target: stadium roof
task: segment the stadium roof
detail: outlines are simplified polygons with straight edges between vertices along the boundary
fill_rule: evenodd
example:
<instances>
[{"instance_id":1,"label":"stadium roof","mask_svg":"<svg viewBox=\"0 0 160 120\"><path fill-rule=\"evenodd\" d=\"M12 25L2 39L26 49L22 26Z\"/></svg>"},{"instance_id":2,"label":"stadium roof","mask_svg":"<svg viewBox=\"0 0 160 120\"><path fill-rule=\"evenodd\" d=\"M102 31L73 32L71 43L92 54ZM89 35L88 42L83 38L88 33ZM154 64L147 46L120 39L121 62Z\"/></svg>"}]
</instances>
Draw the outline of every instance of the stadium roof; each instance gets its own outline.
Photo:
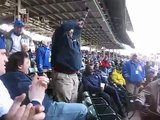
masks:
<instances>
[{"instance_id":1,"label":"stadium roof","mask_svg":"<svg viewBox=\"0 0 160 120\"><path fill-rule=\"evenodd\" d=\"M120 43L124 43L132 47L134 47L133 43L131 41L125 31L126 30L125 23L127 17L128 21L127 23L131 26L129 17L128 12L126 15L126 11L125 2L117 2L120 0L21 0L21 4L22 4L21 8L25 8L29 13L29 20L26 26L26 29L33 32L49 36L51 37L56 27L58 27L62 22L70 20L78 20L85 16L87 6L89 9L89 13L87 18L86 19L84 28L82 32L82 45L91 45L89 44L102 46L108 49L120 49L124 48L122 44ZM0 10L1 14L0 19L0 23L9 23L13 22L13 21L16 5L13 1L14 0L2 0L0 4Z\"/></svg>"}]
</instances>

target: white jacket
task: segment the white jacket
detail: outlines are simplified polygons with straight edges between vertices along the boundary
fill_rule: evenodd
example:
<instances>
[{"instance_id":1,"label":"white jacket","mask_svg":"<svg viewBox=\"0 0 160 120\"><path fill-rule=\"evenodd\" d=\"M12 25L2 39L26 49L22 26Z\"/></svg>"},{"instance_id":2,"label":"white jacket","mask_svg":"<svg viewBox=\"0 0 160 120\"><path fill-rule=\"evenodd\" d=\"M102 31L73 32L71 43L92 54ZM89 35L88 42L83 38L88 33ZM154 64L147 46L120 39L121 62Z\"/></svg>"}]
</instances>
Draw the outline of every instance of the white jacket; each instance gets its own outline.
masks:
<instances>
[{"instance_id":1,"label":"white jacket","mask_svg":"<svg viewBox=\"0 0 160 120\"><path fill-rule=\"evenodd\" d=\"M5 114L7 114L9 110L13 103L13 101L10 96L8 92L8 91L0 79L0 117Z\"/></svg>"}]
</instances>

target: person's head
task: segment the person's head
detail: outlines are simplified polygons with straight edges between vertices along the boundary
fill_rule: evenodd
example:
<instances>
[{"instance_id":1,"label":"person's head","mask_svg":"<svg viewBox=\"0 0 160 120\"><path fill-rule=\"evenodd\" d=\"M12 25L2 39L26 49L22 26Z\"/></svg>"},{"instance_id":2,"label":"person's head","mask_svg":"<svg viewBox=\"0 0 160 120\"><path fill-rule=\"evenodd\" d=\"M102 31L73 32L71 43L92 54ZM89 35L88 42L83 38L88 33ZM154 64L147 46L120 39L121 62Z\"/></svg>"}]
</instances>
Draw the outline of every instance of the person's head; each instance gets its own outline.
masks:
<instances>
[{"instance_id":1,"label":"person's head","mask_svg":"<svg viewBox=\"0 0 160 120\"><path fill-rule=\"evenodd\" d=\"M20 71L26 74L28 74L28 70L30 66L30 60L27 54L28 53L21 52L17 52L12 54L11 54L6 65L6 70L7 72L11 72Z\"/></svg>"},{"instance_id":2,"label":"person's head","mask_svg":"<svg viewBox=\"0 0 160 120\"><path fill-rule=\"evenodd\" d=\"M16 20L14 23L14 32L19 35L23 33L24 26L25 26L23 22L20 20Z\"/></svg>"},{"instance_id":3,"label":"person's head","mask_svg":"<svg viewBox=\"0 0 160 120\"><path fill-rule=\"evenodd\" d=\"M83 21L82 19L77 22L78 23L78 27L81 28L83 28L84 24L84 19Z\"/></svg>"},{"instance_id":4,"label":"person's head","mask_svg":"<svg viewBox=\"0 0 160 120\"><path fill-rule=\"evenodd\" d=\"M117 72L121 72L122 69L121 66L117 65L116 68Z\"/></svg>"},{"instance_id":5,"label":"person's head","mask_svg":"<svg viewBox=\"0 0 160 120\"><path fill-rule=\"evenodd\" d=\"M92 57L93 56L96 54L93 50L91 53Z\"/></svg>"},{"instance_id":6,"label":"person's head","mask_svg":"<svg viewBox=\"0 0 160 120\"><path fill-rule=\"evenodd\" d=\"M104 57L104 60L108 60L108 56L106 54Z\"/></svg>"},{"instance_id":7,"label":"person's head","mask_svg":"<svg viewBox=\"0 0 160 120\"><path fill-rule=\"evenodd\" d=\"M157 64L153 61L151 63L152 68L153 67Z\"/></svg>"},{"instance_id":8,"label":"person's head","mask_svg":"<svg viewBox=\"0 0 160 120\"><path fill-rule=\"evenodd\" d=\"M0 77L2 75L6 72L5 68L6 70L6 62L8 62L8 59L6 55L6 49L4 41L1 37L0 40Z\"/></svg>"},{"instance_id":9,"label":"person's head","mask_svg":"<svg viewBox=\"0 0 160 120\"><path fill-rule=\"evenodd\" d=\"M151 68L151 69L148 70L148 76L147 74L148 78L150 78L150 79L155 77L155 70Z\"/></svg>"},{"instance_id":10,"label":"person's head","mask_svg":"<svg viewBox=\"0 0 160 120\"><path fill-rule=\"evenodd\" d=\"M151 63L148 61L146 61L146 66L151 66Z\"/></svg>"},{"instance_id":11,"label":"person's head","mask_svg":"<svg viewBox=\"0 0 160 120\"><path fill-rule=\"evenodd\" d=\"M94 70L99 70L99 66L100 66L98 61L96 61L94 65Z\"/></svg>"},{"instance_id":12,"label":"person's head","mask_svg":"<svg viewBox=\"0 0 160 120\"><path fill-rule=\"evenodd\" d=\"M85 74L88 75L92 74L94 71L94 65L92 64L87 64L85 70Z\"/></svg>"},{"instance_id":13,"label":"person's head","mask_svg":"<svg viewBox=\"0 0 160 120\"><path fill-rule=\"evenodd\" d=\"M138 58L137 54L133 54L131 58L132 61L136 63L138 62Z\"/></svg>"}]
</instances>

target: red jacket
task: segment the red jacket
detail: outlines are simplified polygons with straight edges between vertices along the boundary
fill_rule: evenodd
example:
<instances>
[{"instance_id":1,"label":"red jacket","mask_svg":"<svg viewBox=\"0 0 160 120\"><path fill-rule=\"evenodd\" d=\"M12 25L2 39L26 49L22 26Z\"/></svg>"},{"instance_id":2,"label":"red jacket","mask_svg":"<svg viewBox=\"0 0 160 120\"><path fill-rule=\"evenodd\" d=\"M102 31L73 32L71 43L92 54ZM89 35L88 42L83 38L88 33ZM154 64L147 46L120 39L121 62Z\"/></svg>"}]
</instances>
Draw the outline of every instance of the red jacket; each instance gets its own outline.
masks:
<instances>
[{"instance_id":1,"label":"red jacket","mask_svg":"<svg viewBox=\"0 0 160 120\"><path fill-rule=\"evenodd\" d=\"M107 60L103 60L102 62L102 66L106 68L109 68L110 66L109 62Z\"/></svg>"}]
</instances>

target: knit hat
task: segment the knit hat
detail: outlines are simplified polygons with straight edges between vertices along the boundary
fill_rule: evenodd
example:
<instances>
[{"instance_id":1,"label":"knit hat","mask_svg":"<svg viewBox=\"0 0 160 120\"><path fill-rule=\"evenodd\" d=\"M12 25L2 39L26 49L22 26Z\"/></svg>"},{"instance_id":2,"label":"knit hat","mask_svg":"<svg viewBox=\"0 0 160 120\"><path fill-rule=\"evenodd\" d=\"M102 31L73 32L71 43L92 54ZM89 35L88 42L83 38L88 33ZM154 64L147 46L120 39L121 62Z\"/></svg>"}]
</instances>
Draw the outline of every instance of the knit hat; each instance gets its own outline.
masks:
<instances>
[{"instance_id":1,"label":"knit hat","mask_svg":"<svg viewBox=\"0 0 160 120\"><path fill-rule=\"evenodd\" d=\"M5 42L4 44L4 40L1 36L0 39L0 49L6 49Z\"/></svg>"}]
</instances>

